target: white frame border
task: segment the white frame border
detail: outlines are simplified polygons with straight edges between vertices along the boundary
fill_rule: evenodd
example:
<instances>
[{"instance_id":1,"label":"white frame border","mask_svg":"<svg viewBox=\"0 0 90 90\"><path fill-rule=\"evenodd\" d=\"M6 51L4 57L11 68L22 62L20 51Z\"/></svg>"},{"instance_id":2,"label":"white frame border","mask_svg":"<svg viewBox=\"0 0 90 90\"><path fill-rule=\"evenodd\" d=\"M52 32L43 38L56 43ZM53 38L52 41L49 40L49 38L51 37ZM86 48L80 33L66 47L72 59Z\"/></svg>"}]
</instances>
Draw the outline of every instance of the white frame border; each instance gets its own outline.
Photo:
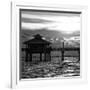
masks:
<instances>
[{"instance_id":1,"label":"white frame border","mask_svg":"<svg viewBox=\"0 0 90 90\"><path fill-rule=\"evenodd\" d=\"M87 37L86 33L87 27L87 6L78 6L74 5L76 6L70 5L61 5L53 4L55 5L50 4L46 5L43 3L39 3L37 6L37 3L20 2L12 2L11 5L11 87L14 88L30 87L42 86L46 86L51 85L51 86L55 85L56 82L58 84L56 85L61 85L74 84L78 84L87 82L87 60L86 56L87 57L86 53L87 47L86 45L87 41ZM68 78L62 79L57 80L59 79L57 79L53 80L55 79L49 80L50 79L44 80L44 78L41 82L41 80L35 80L37 81L33 80L29 81L25 80L26 81L20 81L19 78L19 42L18 44L19 40L19 20L18 22L19 18L19 8L26 9L30 8L34 9L51 10L61 10L70 11L74 11L78 12L78 11L82 13L81 16L81 30L82 28L81 35L81 48L82 48L80 52L81 52L82 66L81 64L82 69L82 73L81 78L77 78L70 80ZM26 7L23 7L24 6Z\"/></svg>"}]
</instances>

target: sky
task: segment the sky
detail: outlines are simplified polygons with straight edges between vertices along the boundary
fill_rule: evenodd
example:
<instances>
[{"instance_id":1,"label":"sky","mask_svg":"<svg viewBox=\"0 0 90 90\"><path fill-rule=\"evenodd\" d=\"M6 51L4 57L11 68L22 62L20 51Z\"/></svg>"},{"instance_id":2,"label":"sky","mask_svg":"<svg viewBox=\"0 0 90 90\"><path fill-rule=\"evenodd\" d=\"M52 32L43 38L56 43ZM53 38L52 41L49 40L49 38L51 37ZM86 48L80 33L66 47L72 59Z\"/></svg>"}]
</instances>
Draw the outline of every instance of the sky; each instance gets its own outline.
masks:
<instances>
[{"instance_id":1,"label":"sky","mask_svg":"<svg viewBox=\"0 0 90 90\"><path fill-rule=\"evenodd\" d=\"M72 33L76 31L80 31L80 14L72 13L62 13L50 12L46 12L42 11L44 12L38 11L27 11L23 10L25 11L21 11L21 26L22 30L38 30L43 29L52 30L56 31L54 30L60 31L66 33Z\"/></svg>"}]
</instances>

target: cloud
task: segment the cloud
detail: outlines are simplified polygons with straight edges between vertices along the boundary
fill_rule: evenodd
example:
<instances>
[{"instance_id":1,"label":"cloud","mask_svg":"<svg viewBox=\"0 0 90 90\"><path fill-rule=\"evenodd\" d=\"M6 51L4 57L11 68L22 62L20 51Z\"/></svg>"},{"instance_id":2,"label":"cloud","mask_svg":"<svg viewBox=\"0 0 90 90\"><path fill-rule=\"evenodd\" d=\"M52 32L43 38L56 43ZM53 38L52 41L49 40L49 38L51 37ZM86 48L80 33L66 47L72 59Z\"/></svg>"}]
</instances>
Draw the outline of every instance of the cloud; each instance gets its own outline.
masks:
<instances>
[{"instance_id":1,"label":"cloud","mask_svg":"<svg viewBox=\"0 0 90 90\"><path fill-rule=\"evenodd\" d=\"M69 33L73 32L77 30L80 30L80 23L55 23L57 22L43 24L42 22L42 24L40 23L34 24L36 23L26 23L22 22L22 29L35 30L42 29L46 28L45 29L51 30L55 30L64 32Z\"/></svg>"},{"instance_id":2,"label":"cloud","mask_svg":"<svg viewBox=\"0 0 90 90\"><path fill-rule=\"evenodd\" d=\"M80 30L80 16L74 15L76 16L72 15L74 16L68 16L70 17L63 15L65 16L61 16L57 15L56 16L52 15L39 15L37 14L35 15L23 13L22 15L21 13L21 25L22 29L35 30L41 29L56 30L68 33L71 33L77 30Z\"/></svg>"},{"instance_id":3,"label":"cloud","mask_svg":"<svg viewBox=\"0 0 90 90\"><path fill-rule=\"evenodd\" d=\"M23 18L22 17L21 22L28 23L48 23L53 21L47 20L46 20L38 18Z\"/></svg>"},{"instance_id":4,"label":"cloud","mask_svg":"<svg viewBox=\"0 0 90 90\"><path fill-rule=\"evenodd\" d=\"M44 16L32 15L26 14L22 14L21 16L22 20L24 18L31 19L32 18L37 19L50 21L55 22L80 22L80 17L75 16L77 17L73 17L61 16Z\"/></svg>"},{"instance_id":5,"label":"cloud","mask_svg":"<svg viewBox=\"0 0 90 90\"><path fill-rule=\"evenodd\" d=\"M34 11L29 10L31 11L21 11L22 14L35 15L40 16L44 16L42 17L47 16L62 16L75 17L77 16L78 18L80 15L81 14L71 13L66 12L68 13L60 12L46 12L45 10L45 13L43 9L43 11L33 10Z\"/></svg>"},{"instance_id":6,"label":"cloud","mask_svg":"<svg viewBox=\"0 0 90 90\"><path fill-rule=\"evenodd\" d=\"M21 26L23 30L24 29L36 30L45 28L48 29L51 27L56 26L54 24L56 23L44 23L46 24L40 23L35 23L37 24L33 23L28 23L22 22Z\"/></svg>"},{"instance_id":7,"label":"cloud","mask_svg":"<svg viewBox=\"0 0 90 90\"><path fill-rule=\"evenodd\" d=\"M68 33L73 32L77 30L80 30L80 23L75 23L69 22L71 23L55 23L53 27L50 27L47 29L52 30L60 30L60 31Z\"/></svg>"}]
</instances>

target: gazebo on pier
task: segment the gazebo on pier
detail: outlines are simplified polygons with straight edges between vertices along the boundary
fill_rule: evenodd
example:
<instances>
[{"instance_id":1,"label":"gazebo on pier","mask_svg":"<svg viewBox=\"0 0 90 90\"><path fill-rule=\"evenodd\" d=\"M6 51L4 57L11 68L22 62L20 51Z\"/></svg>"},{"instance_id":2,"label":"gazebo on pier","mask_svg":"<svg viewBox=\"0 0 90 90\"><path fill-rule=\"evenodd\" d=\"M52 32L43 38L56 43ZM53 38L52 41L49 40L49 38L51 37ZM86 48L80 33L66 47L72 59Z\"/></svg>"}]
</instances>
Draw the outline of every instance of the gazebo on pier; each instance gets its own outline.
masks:
<instances>
[{"instance_id":1,"label":"gazebo on pier","mask_svg":"<svg viewBox=\"0 0 90 90\"><path fill-rule=\"evenodd\" d=\"M25 60L26 62L32 62L34 60L32 59L32 54L36 53L35 54L39 54L40 55L40 61L42 61L42 54L44 54L44 61L51 60L51 55L50 55L50 52L51 52L51 47L49 46L51 43L48 41L42 39L42 36L40 34L36 34L36 35L35 34L33 39L30 39L30 40L24 42L25 45L26 45L26 48L24 49L25 50ZM47 56L48 55L48 57ZM48 58L48 59L47 59Z\"/></svg>"}]
</instances>

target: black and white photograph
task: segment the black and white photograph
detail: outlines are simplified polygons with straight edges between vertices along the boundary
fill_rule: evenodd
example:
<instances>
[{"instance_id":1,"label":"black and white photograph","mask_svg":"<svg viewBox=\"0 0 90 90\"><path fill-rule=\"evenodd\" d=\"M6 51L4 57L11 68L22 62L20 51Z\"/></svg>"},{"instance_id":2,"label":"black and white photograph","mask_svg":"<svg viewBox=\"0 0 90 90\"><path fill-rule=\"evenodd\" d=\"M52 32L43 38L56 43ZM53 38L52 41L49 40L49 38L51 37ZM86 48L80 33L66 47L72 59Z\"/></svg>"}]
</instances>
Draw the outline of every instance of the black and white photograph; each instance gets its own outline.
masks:
<instances>
[{"instance_id":1,"label":"black and white photograph","mask_svg":"<svg viewBox=\"0 0 90 90\"><path fill-rule=\"evenodd\" d=\"M29 79L48 78L52 78L61 77L59 78L67 77L71 77L75 78L76 77L80 77L80 39L81 21L81 15L80 17L81 12L69 11L52 10L28 9L20 9L19 12L20 19L19 20L20 26L19 30L20 40L20 46L19 44L20 50L20 55L19 59L20 65L20 79Z\"/></svg>"}]
</instances>

